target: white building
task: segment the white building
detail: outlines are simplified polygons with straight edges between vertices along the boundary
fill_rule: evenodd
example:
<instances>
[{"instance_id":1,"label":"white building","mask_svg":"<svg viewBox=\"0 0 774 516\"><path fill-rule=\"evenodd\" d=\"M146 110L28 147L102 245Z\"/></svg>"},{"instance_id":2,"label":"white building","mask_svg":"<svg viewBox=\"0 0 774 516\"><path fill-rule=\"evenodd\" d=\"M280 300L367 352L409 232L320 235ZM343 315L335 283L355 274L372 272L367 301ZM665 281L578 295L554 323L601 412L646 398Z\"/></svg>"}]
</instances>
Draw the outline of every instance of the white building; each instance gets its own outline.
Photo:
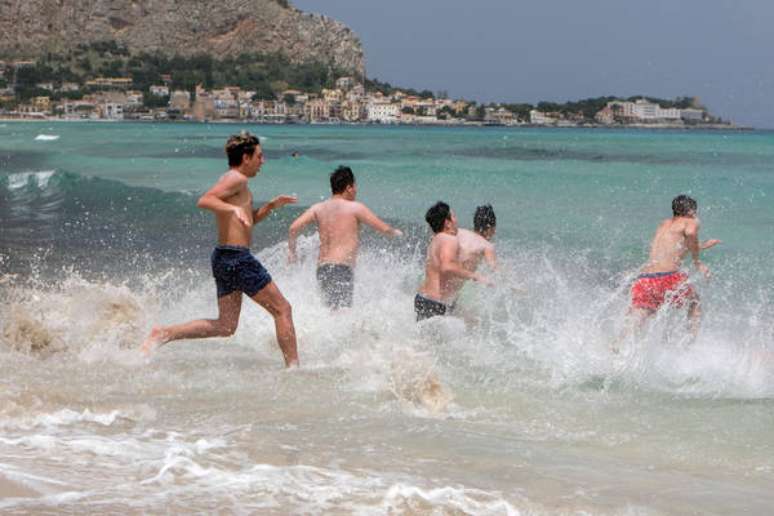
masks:
<instances>
[{"instance_id":1,"label":"white building","mask_svg":"<svg viewBox=\"0 0 774 516\"><path fill-rule=\"evenodd\" d=\"M352 89L355 85L355 79L352 77L342 77L337 79L335 83L336 88L344 91L348 91Z\"/></svg>"},{"instance_id":2,"label":"white building","mask_svg":"<svg viewBox=\"0 0 774 516\"><path fill-rule=\"evenodd\" d=\"M171 93L169 105L172 109L176 109L181 111L185 111L190 109L191 103L191 96L189 91L183 90L176 90Z\"/></svg>"},{"instance_id":3,"label":"white building","mask_svg":"<svg viewBox=\"0 0 774 516\"><path fill-rule=\"evenodd\" d=\"M530 123L534 125L554 125L557 123L558 119L551 116L547 113L542 112L537 110L530 110Z\"/></svg>"},{"instance_id":4,"label":"white building","mask_svg":"<svg viewBox=\"0 0 774 516\"><path fill-rule=\"evenodd\" d=\"M645 99L638 99L634 102L626 101L611 101L607 105L614 117L632 121L640 121L681 120L681 110L674 108L662 108L659 104L653 103Z\"/></svg>"},{"instance_id":5,"label":"white building","mask_svg":"<svg viewBox=\"0 0 774 516\"><path fill-rule=\"evenodd\" d=\"M113 102L103 102L100 106L101 117L105 119L112 120L124 120L124 115L123 106L121 103Z\"/></svg>"},{"instance_id":6,"label":"white building","mask_svg":"<svg viewBox=\"0 0 774 516\"><path fill-rule=\"evenodd\" d=\"M132 108L137 108L143 105L143 92L135 90L127 91L126 98L126 106Z\"/></svg>"},{"instance_id":7,"label":"white building","mask_svg":"<svg viewBox=\"0 0 774 516\"><path fill-rule=\"evenodd\" d=\"M680 110L680 116L683 120L688 121L699 122L704 120L705 113L703 109L688 108Z\"/></svg>"},{"instance_id":8,"label":"white building","mask_svg":"<svg viewBox=\"0 0 774 516\"><path fill-rule=\"evenodd\" d=\"M72 92L79 91L81 86L77 83L71 82L63 82L60 88L59 89L60 92Z\"/></svg>"},{"instance_id":9,"label":"white building","mask_svg":"<svg viewBox=\"0 0 774 516\"><path fill-rule=\"evenodd\" d=\"M388 102L370 102L367 107L367 119L369 122L388 123L395 123L398 121L400 114L400 104L395 104Z\"/></svg>"},{"instance_id":10,"label":"white building","mask_svg":"<svg viewBox=\"0 0 774 516\"><path fill-rule=\"evenodd\" d=\"M151 85L150 88L150 92L152 95L162 97L169 96L170 92L168 87L163 85Z\"/></svg>"}]
</instances>

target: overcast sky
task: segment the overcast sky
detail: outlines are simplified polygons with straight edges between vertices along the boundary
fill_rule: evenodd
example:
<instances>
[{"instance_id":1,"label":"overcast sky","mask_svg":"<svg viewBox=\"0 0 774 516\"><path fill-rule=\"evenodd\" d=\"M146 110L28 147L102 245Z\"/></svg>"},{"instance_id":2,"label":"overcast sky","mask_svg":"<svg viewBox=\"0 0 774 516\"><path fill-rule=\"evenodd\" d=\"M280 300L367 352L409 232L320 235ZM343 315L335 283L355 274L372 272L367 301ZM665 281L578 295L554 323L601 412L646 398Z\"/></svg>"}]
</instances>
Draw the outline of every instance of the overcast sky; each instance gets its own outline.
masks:
<instances>
[{"instance_id":1,"label":"overcast sky","mask_svg":"<svg viewBox=\"0 0 774 516\"><path fill-rule=\"evenodd\" d=\"M563 101L606 95L630 96L640 94L671 98L684 95L698 95L713 113L746 125L774 128L774 0L392 0L384 3L365 0L291 0L301 10L325 14L345 23L360 36L366 54L368 75L400 86L448 91L451 96L483 101L534 102L541 100Z\"/></svg>"}]
</instances>

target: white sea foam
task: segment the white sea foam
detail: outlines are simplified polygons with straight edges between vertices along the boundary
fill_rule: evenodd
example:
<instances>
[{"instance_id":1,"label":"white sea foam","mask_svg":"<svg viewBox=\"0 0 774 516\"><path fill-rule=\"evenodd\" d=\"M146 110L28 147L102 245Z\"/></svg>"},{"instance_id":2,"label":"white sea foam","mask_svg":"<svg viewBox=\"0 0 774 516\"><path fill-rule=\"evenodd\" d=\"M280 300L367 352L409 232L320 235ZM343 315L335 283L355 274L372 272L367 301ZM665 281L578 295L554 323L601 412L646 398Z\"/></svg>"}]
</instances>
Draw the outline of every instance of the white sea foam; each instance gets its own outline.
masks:
<instances>
[{"instance_id":1,"label":"white sea foam","mask_svg":"<svg viewBox=\"0 0 774 516\"><path fill-rule=\"evenodd\" d=\"M426 490L412 485L397 484L390 487L386 494L382 503L382 507L386 513L434 513L438 511L465 514L488 515L503 515L514 516L520 514L517 509L498 495L474 489L445 487Z\"/></svg>"},{"instance_id":2,"label":"white sea foam","mask_svg":"<svg viewBox=\"0 0 774 516\"><path fill-rule=\"evenodd\" d=\"M460 476L449 481L442 475L445 446L459 444L465 457L480 456L496 470L508 470L510 462L535 464L525 443L561 443L594 450L632 446L645 438L637 424L670 438L688 430L675 423L660 428L658 406L663 398L677 404L726 398L757 399L774 396L774 367L761 345L771 333L765 318L723 328L723 320L709 319L693 347L684 347L684 313L660 312L643 333L614 356L608 347L620 329L628 289L594 281L579 259L569 264L545 254L500 254L504 273L493 290L468 286L460 299L460 316L415 323L411 300L421 273L421 258L394 257L378 249L364 250L357 267L356 310L332 314L324 307L313 286L317 235L299 239L300 266L286 265L286 243L260 251L259 256L293 306L303 368L288 374L282 373L272 318L245 298L238 333L229 339L179 343L163 348L150 366L136 368L137 347L152 323L181 322L215 313L210 277L186 281L181 270L145 276L130 284L116 284L63 271L62 281L3 286L6 302L0 309L4 325L0 338L13 352L0 356L3 367L21 364L32 377L23 381L42 401L24 403L21 390L11 399L17 403L0 445L22 463L25 457L47 458L35 461L41 471L58 472L65 462L72 468L73 485L61 487L73 500L64 509L77 509L94 495L105 506L146 513L170 503L190 503L201 510L204 497L233 512L471 513L502 514L552 512L525 502L496 479L479 476L467 487ZM97 406L62 401L103 395L107 398L135 397L159 408L160 418L136 413L122 403ZM712 447L715 435L692 436L662 449L664 456L685 466L686 446ZM768 457L743 457L736 471L759 477L769 475L774 465ZM617 419L629 404L635 406L633 421ZM411 458L417 479L406 474L404 455ZM586 467L583 458L570 458L570 470ZM107 473L104 481L92 478L95 466ZM75 486L89 484L90 493L76 491ZM529 295L513 295L517 286L525 288Z\"/></svg>"},{"instance_id":3,"label":"white sea foam","mask_svg":"<svg viewBox=\"0 0 774 516\"><path fill-rule=\"evenodd\" d=\"M37 187L44 190L48 185L49 181L56 171L54 170L43 170L45 171L27 172L23 172L11 174L8 177L8 188L11 190L16 190L25 187L32 182Z\"/></svg>"},{"instance_id":4,"label":"white sea foam","mask_svg":"<svg viewBox=\"0 0 774 516\"><path fill-rule=\"evenodd\" d=\"M92 423L105 427L109 427L120 421L152 421L155 417L155 411L147 406L139 406L135 408L126 410L112 410L108 412L93 412L89 409L85 409L79 412L71 409L62 409L51 413L29 414L24 414L20 417L7 417L0 423L0 427L29 430L42 427L50 431L60 427L76 425L83 423Z\"/></svg>"},{"instance_id":5,"label":"white sea foam","mask_svg":"<svg viewBox=\"0 0 774 516\"><path fill-rule=\"evenodd\" d=\"M40 134L35 137L35 141L55 141L59 139L60 139L60 135L42 134Z\"/></svg>"}]
</instances>

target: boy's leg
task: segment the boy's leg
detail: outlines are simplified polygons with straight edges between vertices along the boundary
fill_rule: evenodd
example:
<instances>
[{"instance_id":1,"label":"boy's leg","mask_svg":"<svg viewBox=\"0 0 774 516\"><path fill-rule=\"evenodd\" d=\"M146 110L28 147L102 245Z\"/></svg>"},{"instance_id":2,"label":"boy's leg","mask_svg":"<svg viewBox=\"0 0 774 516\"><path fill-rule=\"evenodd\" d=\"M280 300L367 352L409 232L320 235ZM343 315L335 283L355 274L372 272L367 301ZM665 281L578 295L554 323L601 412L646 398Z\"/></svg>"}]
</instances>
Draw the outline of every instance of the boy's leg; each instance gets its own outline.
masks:
<instances>
[{"instance_id":1,"label":"boy's leg","mask_svg":"<svg viewBox=\"0 0 774 516\"><path fill-rule=\"evenodd\" d=\"M611 347L611 351L616 354L620 352L620 349L624 341L629 339L633 335L639 333L647 319L655 313L655 311L642 308L630 307L627 313L623 331L615 341Z\"/></svg>"},{"instance_id":2,"label":"boy's leg","mask_svg":"<svg viewBox=\"0 0 774 516\"><path fill-rule=\"evenodd\" d=\"M163 327L154 327L149 336L142 345L141 351L148 356L154 349L174 340L215 337L219 336L223 337L233 335L237 327L241 310L242 292L236 291L218 298L218 307L219 311L218 320L206 319L196 320L181 324Z\"/></svg>"},{"instance_id":3,"label":"boy's leg","mask_svg":"<svg viewBox=\"0 0 774 516\"><path fill-rule=\"evenodd\" d=\"M270 313L274 319L276 336L279 346L283 354L285 361L287 367L298 366L298 359L296 338L294 326L292 318L292 309L290 304L284 297L273 280L251 298Z\"/></svg>"},{"instance_id":4,"label":"boy's leg","mask_svg":"<svg viewBox=\"0 0 774 516\"><path fill-rule=\"evenodd\" d=\"M689 329L692 335L691 344L698 336L701 319L701 306L698 294L694 293L689 300L688 313L688 321Z\"/></svg>"}]
</instances>

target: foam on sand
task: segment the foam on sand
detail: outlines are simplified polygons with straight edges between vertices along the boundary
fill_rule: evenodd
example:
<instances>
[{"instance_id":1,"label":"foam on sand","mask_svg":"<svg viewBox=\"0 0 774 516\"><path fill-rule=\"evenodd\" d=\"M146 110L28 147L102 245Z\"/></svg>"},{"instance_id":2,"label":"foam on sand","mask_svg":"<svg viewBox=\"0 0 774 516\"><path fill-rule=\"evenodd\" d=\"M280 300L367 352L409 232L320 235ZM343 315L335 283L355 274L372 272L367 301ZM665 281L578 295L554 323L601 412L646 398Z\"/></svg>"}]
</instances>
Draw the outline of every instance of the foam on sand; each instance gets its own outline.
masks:
<instances>
[{"instance_id":1,"label":"foam on sand","mask_svg":"<svg viewBox=\"0 0 774 516\"><path fill-rule=\"evenodd\" d=\"M395 356L391 364L390 373L390 390L401 402L425 409L432 414L438 414L444 412L453 399L453 395L441 381L429 356L409 349L404 349Z\"/></svg>"}]
</instances>

